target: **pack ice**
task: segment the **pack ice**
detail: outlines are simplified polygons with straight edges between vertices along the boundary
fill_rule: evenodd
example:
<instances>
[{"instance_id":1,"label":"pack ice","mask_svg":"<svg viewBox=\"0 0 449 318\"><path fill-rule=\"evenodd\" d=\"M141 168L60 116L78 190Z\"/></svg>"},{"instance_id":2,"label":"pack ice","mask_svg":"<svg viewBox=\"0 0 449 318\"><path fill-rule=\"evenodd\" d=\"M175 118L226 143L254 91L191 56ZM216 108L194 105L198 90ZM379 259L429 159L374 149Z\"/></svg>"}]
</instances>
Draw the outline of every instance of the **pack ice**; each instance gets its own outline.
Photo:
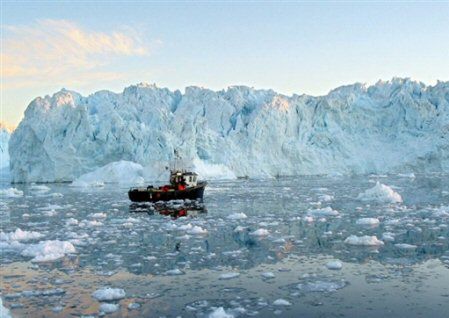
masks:
<instances>
[{"instance_id":1,"label":"pack ice","mask_svg":"<svg viewBox=\"0 0 449 318\"><path fill-rule=\"evenodd\" d=\"M183 93L145 84L129 86L121 94L103 90L86 97L72 91L62 90L51 96L36 98L27 108L24 118L12 135L9 144L11 179L17 182L52 181L70 181L114 162L130 161L142 166L148 179L157 179L164 173L168 162L173 161L174 149L178 149L184 160L209 178L220 177L229 178L239 176L262 177L281 175L318 174L449 171L449 82L439 82L432 87L407 79L396 78L390 81L381 81L371 86L357 84L340 87L323 96L294 95L286 96L270 90L260 90L243 86L236 86L220 91L188 86Z\"/></svg>"}]
</instances>

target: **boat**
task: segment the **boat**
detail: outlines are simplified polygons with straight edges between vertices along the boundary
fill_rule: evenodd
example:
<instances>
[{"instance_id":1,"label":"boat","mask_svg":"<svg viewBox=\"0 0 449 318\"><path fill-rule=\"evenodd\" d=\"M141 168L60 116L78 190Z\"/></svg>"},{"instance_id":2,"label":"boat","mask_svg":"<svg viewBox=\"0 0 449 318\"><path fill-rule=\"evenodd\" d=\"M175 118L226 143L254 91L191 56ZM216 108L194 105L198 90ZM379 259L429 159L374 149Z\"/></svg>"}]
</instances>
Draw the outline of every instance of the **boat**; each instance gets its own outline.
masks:
<instances>
[{"instance_id":1,"label":"boat","mask_svg":"<svg viewBox=\"0 0 449 318\"><path fill-rule=\"evenodd\" d=\"M170 173L170 184L158 187L154 187L151 185L147 187L137 187L131 188L128 192L129 199L134 202L156 202L160 201L183 200L189 199L190 200L202 200L207 181L198 181L198 175L194 172L190 172L183 170L172 170Z\"/></svg>"}]
</instances>

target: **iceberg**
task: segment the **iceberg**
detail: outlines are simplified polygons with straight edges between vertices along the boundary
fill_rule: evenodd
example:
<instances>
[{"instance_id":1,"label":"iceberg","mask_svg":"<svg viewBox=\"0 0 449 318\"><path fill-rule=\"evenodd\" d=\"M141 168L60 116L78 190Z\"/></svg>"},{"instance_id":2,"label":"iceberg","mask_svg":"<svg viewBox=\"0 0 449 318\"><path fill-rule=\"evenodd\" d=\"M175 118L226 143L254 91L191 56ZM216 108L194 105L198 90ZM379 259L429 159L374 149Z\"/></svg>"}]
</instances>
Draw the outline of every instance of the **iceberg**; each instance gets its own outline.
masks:
<instances>
[{"instance_id":1,"label":"iceberg","mask_svg":"<svg viewBox=\"0 0 449 318\"><path fill-rule=\"evenodd\" d=\"M358 195L357 199L364 201L375 201L381 203L399 203L403 202L401 195L396 192L390 187L379 182L377 182L375 186Z\"/></svg>"},{"instance_id":2,"label":"iceberg","mask_svg":"<svg viewBox=\"0 0 449 318\"><path fill-rule=\"evenodd\" d=\"M242 86L232 86L225 90L217 91L196 87L187 87L183 93L146 84L129 86L121 93L100 91L86 97L70 90L62 90L51 96L39 97L32 101L26 110L24 118L12 134L9 143L11 179L15 182L73 181L81 176L116 162L129 161L144 167L145 179L162 180L168 164L174 160L174 149L178 151L188 168L196 168L203 178L267 177L282 175L341 174L439 172L449 172L449 82L439 82L432 87L409 79L394 78L390 81L381 81L371 86L356 84L340 87L323 96L294 95L288 96L269 90L263 90Z\"/></svg>"}]
</instances>

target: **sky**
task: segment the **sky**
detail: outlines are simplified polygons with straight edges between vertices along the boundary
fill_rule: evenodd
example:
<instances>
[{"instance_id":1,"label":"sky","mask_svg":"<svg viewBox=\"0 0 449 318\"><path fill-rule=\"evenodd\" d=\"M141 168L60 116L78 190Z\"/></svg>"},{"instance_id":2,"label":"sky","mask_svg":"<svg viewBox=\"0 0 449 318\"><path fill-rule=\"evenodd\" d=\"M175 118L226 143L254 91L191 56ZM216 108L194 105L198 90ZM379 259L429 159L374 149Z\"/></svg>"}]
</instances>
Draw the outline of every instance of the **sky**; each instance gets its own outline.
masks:
<instances>
[{"instance_id":1,"label":"sky","mask_svg":"<svg viewBox=\"0 0 449 318\"><path fill-rule=\"evenodd\" d=\"M187 86L200 86L218 90L234 85L245 85L257 88L270 88L280 93L322 95L339 86L360 82L371 84L380 79L388 80L394 77L408 77L432 85L438 80L449 81L449 1L307 1L62 1L1 1L1 121L16 126L23 117L24 110L35 97L53 94L63 88L77 91L85 95L104 89L120 92L126 87L141 82L154 83L158 86L182 90Z\"/></svg>"}]
</instances>

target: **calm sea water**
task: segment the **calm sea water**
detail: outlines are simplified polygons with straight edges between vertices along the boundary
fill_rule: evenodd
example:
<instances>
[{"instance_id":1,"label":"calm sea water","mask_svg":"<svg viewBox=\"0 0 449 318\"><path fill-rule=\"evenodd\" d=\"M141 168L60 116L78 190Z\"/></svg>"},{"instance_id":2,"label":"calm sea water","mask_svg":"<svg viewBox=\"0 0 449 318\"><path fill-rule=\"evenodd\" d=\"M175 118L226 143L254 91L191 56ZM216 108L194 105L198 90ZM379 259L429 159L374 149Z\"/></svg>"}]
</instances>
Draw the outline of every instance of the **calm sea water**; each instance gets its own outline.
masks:
<instances>
[{"instance_id":1,"label":"calm sea water","mask_svg":"<svg viewBox=\"0 0 449 318\"><path fill-rule=\"evenodd\" d=\"M28 185L13 185L25 195L16 198L2 197L0 206L3 247L0 257L1 269L1 295L4 305L18 317L99 316L101 303L91 296L94 291L106 286L125 289L125 299L110 302L121 306L108 316L155 317L207 317L221 306L227 314L235 316L330 317L447 317L449 309L449 177L445 175L418 175L414 178L400 175L351 177L304 177L263 180L211 181L205 193L204 208L187 211L188 216L176 218L158 213L151 208L131 205L127 198L127 187L115 185L89 189L73 188L66 184L48 184L48 190ZM51 262L34 262L32 257L22 255L23 248L47 240L70 241L77 251ZM402 196L404 203L391 204L357 200L358 194L374 186L376 181L389 185ZM383 246L352 246L343 241L350 235L369 235L385 241ZM15 246L4 236L18 229L42 233L42 237L20 242L21 246ZM363 225L356 222L362 218L378 218L379 224ZM326 264L338 259L343 267L339 270L327 269ZM138 309L128 309L130 303L140 304ZM2 183L1 188L10 188L10 184Z\"/></svg>"}]
</instances>

